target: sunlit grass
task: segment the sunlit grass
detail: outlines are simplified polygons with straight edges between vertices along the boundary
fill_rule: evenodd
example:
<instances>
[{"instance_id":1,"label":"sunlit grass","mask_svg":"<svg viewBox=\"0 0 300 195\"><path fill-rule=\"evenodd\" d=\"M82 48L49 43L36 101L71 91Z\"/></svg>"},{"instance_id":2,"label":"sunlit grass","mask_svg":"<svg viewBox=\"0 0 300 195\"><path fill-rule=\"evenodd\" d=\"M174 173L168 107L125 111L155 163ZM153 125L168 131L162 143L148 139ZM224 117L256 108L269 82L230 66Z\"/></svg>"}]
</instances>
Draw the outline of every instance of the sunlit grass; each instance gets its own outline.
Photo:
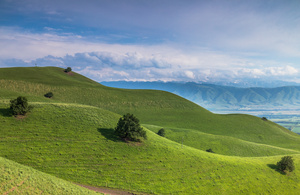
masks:
<instances>
[{"instance_id":1,"label":"sunlit grass","mask_svg":"<svg viewBox=\"0 0 300 195\"><path fill-rule=\"evenodd\" d=\"M66 181L50 175L37 171L32 168L24 166L9 160L0 157L0 193L3 194L52 194L62 194L60 195L67 194L65 195L74 194L101 194L86 189Z\"/></svg>"},{"instance_id":2,"label":"sunlit grass","mask_svg":"<svg viewBox=\"0 0 300 195\"><path fill-rule=\"evenodd\" d=\"M299 154L300 152L299 150L295 150L277 147L272 145L260 144L247 141L228 136L216 135L201 132L190 129L172 128L164 128L166 133L165 137L176 142L199 149L205 151L208 149L212 149L214 153L233 156L242 156L247 157L254 156L252 157L265 156L269 156L289 154ZM144 126L156 133L163 127L151 125L145 125Z\"/></svg>"},{"instance_id":3,"label":"sunlit grass","mask_svg":"<svg viewBox=\"0 0 300 195\"><path fill-rule=\"evenodd\" d=\"M289 188L291 193L299 189L297 170L288 177L269 167L268 164L276 164L280 156L265 158L247 158L223 156L202 151L163 138L148 130L148 139L144 144L125 143L114 136L113 129L117 122L119 115L97 108L72 104L61 104L37 103L34 110L25 119L19 120L13 117L0 116L1 123L6 125L1 130L1 138L0 149L4 157L67 180L85 184L160 194L189 194L197 192L205 192L205 194L214 194L215 190L225 194L232 193L284 192L283 187ZM294 155L296 159L296 167L299 162L299 155ZM8 106L2 104L1 109ZM233 183L238 186L232 187Z\"/></svg>"},{"instance_id":4,"label":"sunlit grass","mask_svg":"<svg viewBox=\"0 0 300 195\"><path fill-rule=\"evenodd\" d=\"M158 194L217 194L274 194L296 194L300 191L299 173L298 169L300 158L300 143L299 136L269 121L264 121L259 118L247 115L220 115L214 114L182 98L166 92L147 90L124 90L105 87L77 74L67 75L60 68L40 68L0 69L0 121L1 125L0 134L0 146L1 156L69 181L96 186L100 186ZM134 143L125 143L114 135L113 130L119 118L127 112L135 114L145 126L149 139L140 144ZM25 118L21 119L13 117L9 114L9 100L20 95L26 96L34 108ZM292 155L295 159L296 171L285 175L276 170L276 163L285 154ZM155 131L162 127L166 129L166 138L158 136ZM44 94L51 91L54 95L52 99L45 98ZM212 148L217 154L205 152L207 148Z\"/></svg>"}]
</instances>

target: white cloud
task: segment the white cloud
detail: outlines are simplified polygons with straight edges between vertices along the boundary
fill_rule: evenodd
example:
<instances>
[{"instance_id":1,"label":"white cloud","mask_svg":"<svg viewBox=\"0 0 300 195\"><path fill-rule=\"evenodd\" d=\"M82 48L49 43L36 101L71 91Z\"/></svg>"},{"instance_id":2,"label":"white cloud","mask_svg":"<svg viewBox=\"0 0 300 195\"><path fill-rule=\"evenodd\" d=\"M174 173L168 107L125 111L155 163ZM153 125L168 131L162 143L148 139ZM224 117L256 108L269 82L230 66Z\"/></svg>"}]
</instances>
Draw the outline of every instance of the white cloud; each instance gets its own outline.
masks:
<instances>
[{"instance_id":1,"label":"white cloud","mask_svg":"<svg viewBox=\"0 0 300 195\"><path fill-rule=\"evenodd\" d=\"M2 46L0 49L0 66L33 66L36 64L39 66L59 66L64 67L71 66L76 71L98 81L125 80L148 80L152 81L156 80L171 81L196 81L233 80L237 78L249 78L274 77L282 79L287 79L291 75L295 77L300 74L296 65L289 63L289 65L284 65L280 62L275 62L267 60L257 60L250 58L244 54L240 55L217 51L196 47L177 49L181 46L172 44L151 45L109 44L90 41L82 37L71 34L67 34L60 35L55 33L37 34L39 33L22 32L18 29L12 28L0 28L0 43Z\"/></svg>"},{"instance_id":2,"label":"white cloud","mask_svg":"<svg viewBox=\"0 0 300 195\"><path fill-rule=\"evenodd\" d=\"M265 69L265 72L270 75L278 76L282 76L295 75L299 72L296 68L290 66L286 66L284 67L270 67Z\"/></svg>"},{"instance_id":3,"label":"white cloud","mask_svg":"<svg viewBox=\"0 0 300 195\"><path fill-rule=\"evenodd\" d=\"M181 46L167 45L134 45L108 44L90 41L72 34L71 35L45 34L32 33L28 32L23 32L19 29L2 27L4 28L0 28L0 43L2 46L0 49L0 59L21 59L28 62L38 59L42 59L46 56L54 56L57 58L65 58L76 59L84 58L85 62L79 61L82 63L90 63L95 62L99 59L103 60L106 59L113 64L121 65L130 64L136 68L148 66L161 68L170 67L176 67L196 68L208 66L212 67L223 67L234 61L232 57L204 50L202 48L198 48L191 53L188 51L184 51L178 48Z\"/></svg>"},{"instance_id":4,"label":"white cloud","mask_svg":"<svg viewBox=\"0 0 300 195\"><path fill-rule=\"evenodd\" d=\"M195 78L195 76L193 72L188 70L187 70L183 72L185 73L185 74L188 78L193 79Z\"/></svg>"},{"instance_id":5,"label":"white cloud","mask_svg":"<svg viewBox=\"0 0 300 195\"><path fill-rule=\"evenodd\" d=\"M257 78L255 77L268 76L268 77L275 76L285 76L296 75L299 73L298 69L295 68L290 66L285 66L281 67L270 67L259 69L256 68L252 69L244 68L238 69L238 75L243 75L251 78L252 77Z\"/></svg>"}]
</instances>

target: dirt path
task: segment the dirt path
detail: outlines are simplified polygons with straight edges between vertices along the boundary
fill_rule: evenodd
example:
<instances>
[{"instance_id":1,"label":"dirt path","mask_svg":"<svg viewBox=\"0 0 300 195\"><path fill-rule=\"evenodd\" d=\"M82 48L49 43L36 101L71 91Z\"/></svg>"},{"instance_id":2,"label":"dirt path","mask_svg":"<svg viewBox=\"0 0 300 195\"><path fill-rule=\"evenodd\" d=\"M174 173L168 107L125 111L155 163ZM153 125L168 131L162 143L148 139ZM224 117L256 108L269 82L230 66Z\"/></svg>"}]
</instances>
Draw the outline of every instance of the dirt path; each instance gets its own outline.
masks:
<instances>
[{"instance_id":1,"label":"dirt path","mask_svg":"<svg viewBox=\"0 0 300 195\"><path fill-rule=\"evenodd\" d=\"M75 184L80 186L94 191L106 194L107 195L147 195L143 193L136 193L130 192L114 189L103 188L90 186L86 185L79 184Z\"/></svg>"}]
</instances>

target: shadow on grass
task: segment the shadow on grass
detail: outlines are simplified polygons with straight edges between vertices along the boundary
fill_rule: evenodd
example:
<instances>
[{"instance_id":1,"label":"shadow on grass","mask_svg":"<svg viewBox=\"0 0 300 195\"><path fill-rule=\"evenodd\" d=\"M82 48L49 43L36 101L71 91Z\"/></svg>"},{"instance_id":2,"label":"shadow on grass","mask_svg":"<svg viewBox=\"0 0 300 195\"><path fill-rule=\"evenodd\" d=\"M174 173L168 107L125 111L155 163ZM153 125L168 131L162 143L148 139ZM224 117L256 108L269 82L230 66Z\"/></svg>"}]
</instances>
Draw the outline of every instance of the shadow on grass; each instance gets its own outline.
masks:
<instances>
[{"instance_id":1,"label":"shadow on grass","mask_svg":"<svg viewBox=\"0 0 300 195\"><path fill-rule=\"evenodd\" d=\"M279 170L277 166L278 165L272 164L267 164L268 167L275 170L276 171L283 175L286 175L286 173L282 171Z\"/></svg>"},{"instance_id":2,"label":"shadow on grass","mask_svg":"<svg viewBox=\"0 0 300 195\"><path fill-rule=\"evenodd\" d=\"M109 129L107 128L98 128L98 132L99 132L106 138L112 141L117 142L122 142L122 141L119 137L114 134L114 129L110 128Z\"/></svg>"},{"instance_id":3,"label":"shadow on grass","mask_svg":"<svg viewBox=\"0 0 300 195\"><path fill-rule=\"evenodd\" d=\"M12 115L12 113L10 109L8 108L0 108L0 115L4 116L5 117L11 117Z\"/></svg>"}]
</instances>

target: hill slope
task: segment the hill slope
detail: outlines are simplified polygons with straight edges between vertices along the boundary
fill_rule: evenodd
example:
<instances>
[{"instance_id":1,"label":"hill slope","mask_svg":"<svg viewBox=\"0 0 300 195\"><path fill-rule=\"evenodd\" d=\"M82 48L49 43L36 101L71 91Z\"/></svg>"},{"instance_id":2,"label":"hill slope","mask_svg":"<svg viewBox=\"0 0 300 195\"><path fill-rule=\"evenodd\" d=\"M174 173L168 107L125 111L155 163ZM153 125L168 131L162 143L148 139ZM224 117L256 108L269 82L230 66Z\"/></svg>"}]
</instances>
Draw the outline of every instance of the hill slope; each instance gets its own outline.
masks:
<instances>
[{"instance_id":1,"label":"hill slope","mask_svg":"<svg viewBox=\"0 0 300 195\"><path fill-rule=\"evenodd\" d=\"M6 194L62 194L60 195L67 194L99 194L63 180L44 173L37 171L32 168L27 167L6 159L0 157L0 193L5 195Z\"/></svg>"},{"instance_id":2,"label":"hill slope","mask_svg":"<svg viewBox=\"0 0 300 195\"><path fill-rule=\"evenodd\" d=\"M9 77L3 77L0 81L1 87L0 91L3 95L3 101L8 102L9 98L14 98L17 94L29 97L32 101L55 102L77 103L99 107L122 115L128 112L135 114L140 119L142 123L156 125L164 127L172 127L197 130L203 132L216 135L225 135L252 142L268 144L281 147L287 147L291 149L300 149L299 136L285 129L270 122L265 122L256 117L244 115L220 115L214 114L191 102L170 93L161 91L145 90L131 90L111 88L103 86L84 77L75 73L71 75L64 73L62 69L50 67L42 68L32 67L34 68L26 68L26 74L30 74L30 79L18 68L0 69L1 75L12 75ZM54 98L50 100L43 97L43 95L50 91L54 92ZM70 82L75 79L77 82ZM14 73L7 73L10 71Z\"/></svg>"},{"instance_id":3,"label":"hill slope","mask_svg":"<svg viewBox=\"0 0 300 195\"><path fill-rule=\"evenodd\" d=\"M35 68L25 68L28 76L24 76L19 68L4 69L0 82L0 122L2 127L0 131L0 146L1 156L32 167L36 169L70 181L96 186L104 186L128 190L159 194L193 194L198 193L213 194L217 191L221 194L235 194L239 193L254 194L278 194L285 193L287 188L289 194L296 194L300 189L298 169L287 176L275 171L275 164L282 156L270 156L291 154L295 157L296 168L299 164L300 156L299 136L269 121L264 121L256 117L245 115L216 115L187 100L167 92L148 90L126 90L106 87L75 73L71 74L64 73L62 69L50 67L44 68ZM148 139L143 144L125 143L114 136L113 131L119 117L128 112L134 113L147 128ZM33 111L23 119L15 118L9 115L9 100L19 95L25 95L34 107ZM167 129L167 138L161 137L152 132L162 127ZM216 146L215 151L220 154L214 154L203 151L208 146ZM51 100L42 96L49 91L54 92L54 96ZM183 145L180 139L182 135L186 136ZM204 144L199 144L200 139ZM224 145L224 149L219 149Z\"/></svg>"},{"instance_id":4,"label":"hill slope","mask_svg":"<svg viewBox=\"0 0 300 195\"><path fill-rule=\"evenodd\" d=\"M29 166L39 170L73 182L95 186L101 186L158 194L193 194L200 192L206 194L214 194L217 190L222 194L251 193L284 193L287 188L291 194L298 192L300 186L298 180L299 176L298 169L288 177L274 170L274 164L279 160L280 156L256 158L246 158L225 156L209 153L176 143L161 137L147 130L148 140L142 144L126 143L115 137L112 130L117 122L119 115L94 107L75 104L50 103L36 103L33 112L25 118L21 120L12 117L0 116L1 122L5 128L1 128L1 138L0 149L3 156L7 158ZM293 154L298 167L300 156Z\"/></svg>"}]
</instances>

